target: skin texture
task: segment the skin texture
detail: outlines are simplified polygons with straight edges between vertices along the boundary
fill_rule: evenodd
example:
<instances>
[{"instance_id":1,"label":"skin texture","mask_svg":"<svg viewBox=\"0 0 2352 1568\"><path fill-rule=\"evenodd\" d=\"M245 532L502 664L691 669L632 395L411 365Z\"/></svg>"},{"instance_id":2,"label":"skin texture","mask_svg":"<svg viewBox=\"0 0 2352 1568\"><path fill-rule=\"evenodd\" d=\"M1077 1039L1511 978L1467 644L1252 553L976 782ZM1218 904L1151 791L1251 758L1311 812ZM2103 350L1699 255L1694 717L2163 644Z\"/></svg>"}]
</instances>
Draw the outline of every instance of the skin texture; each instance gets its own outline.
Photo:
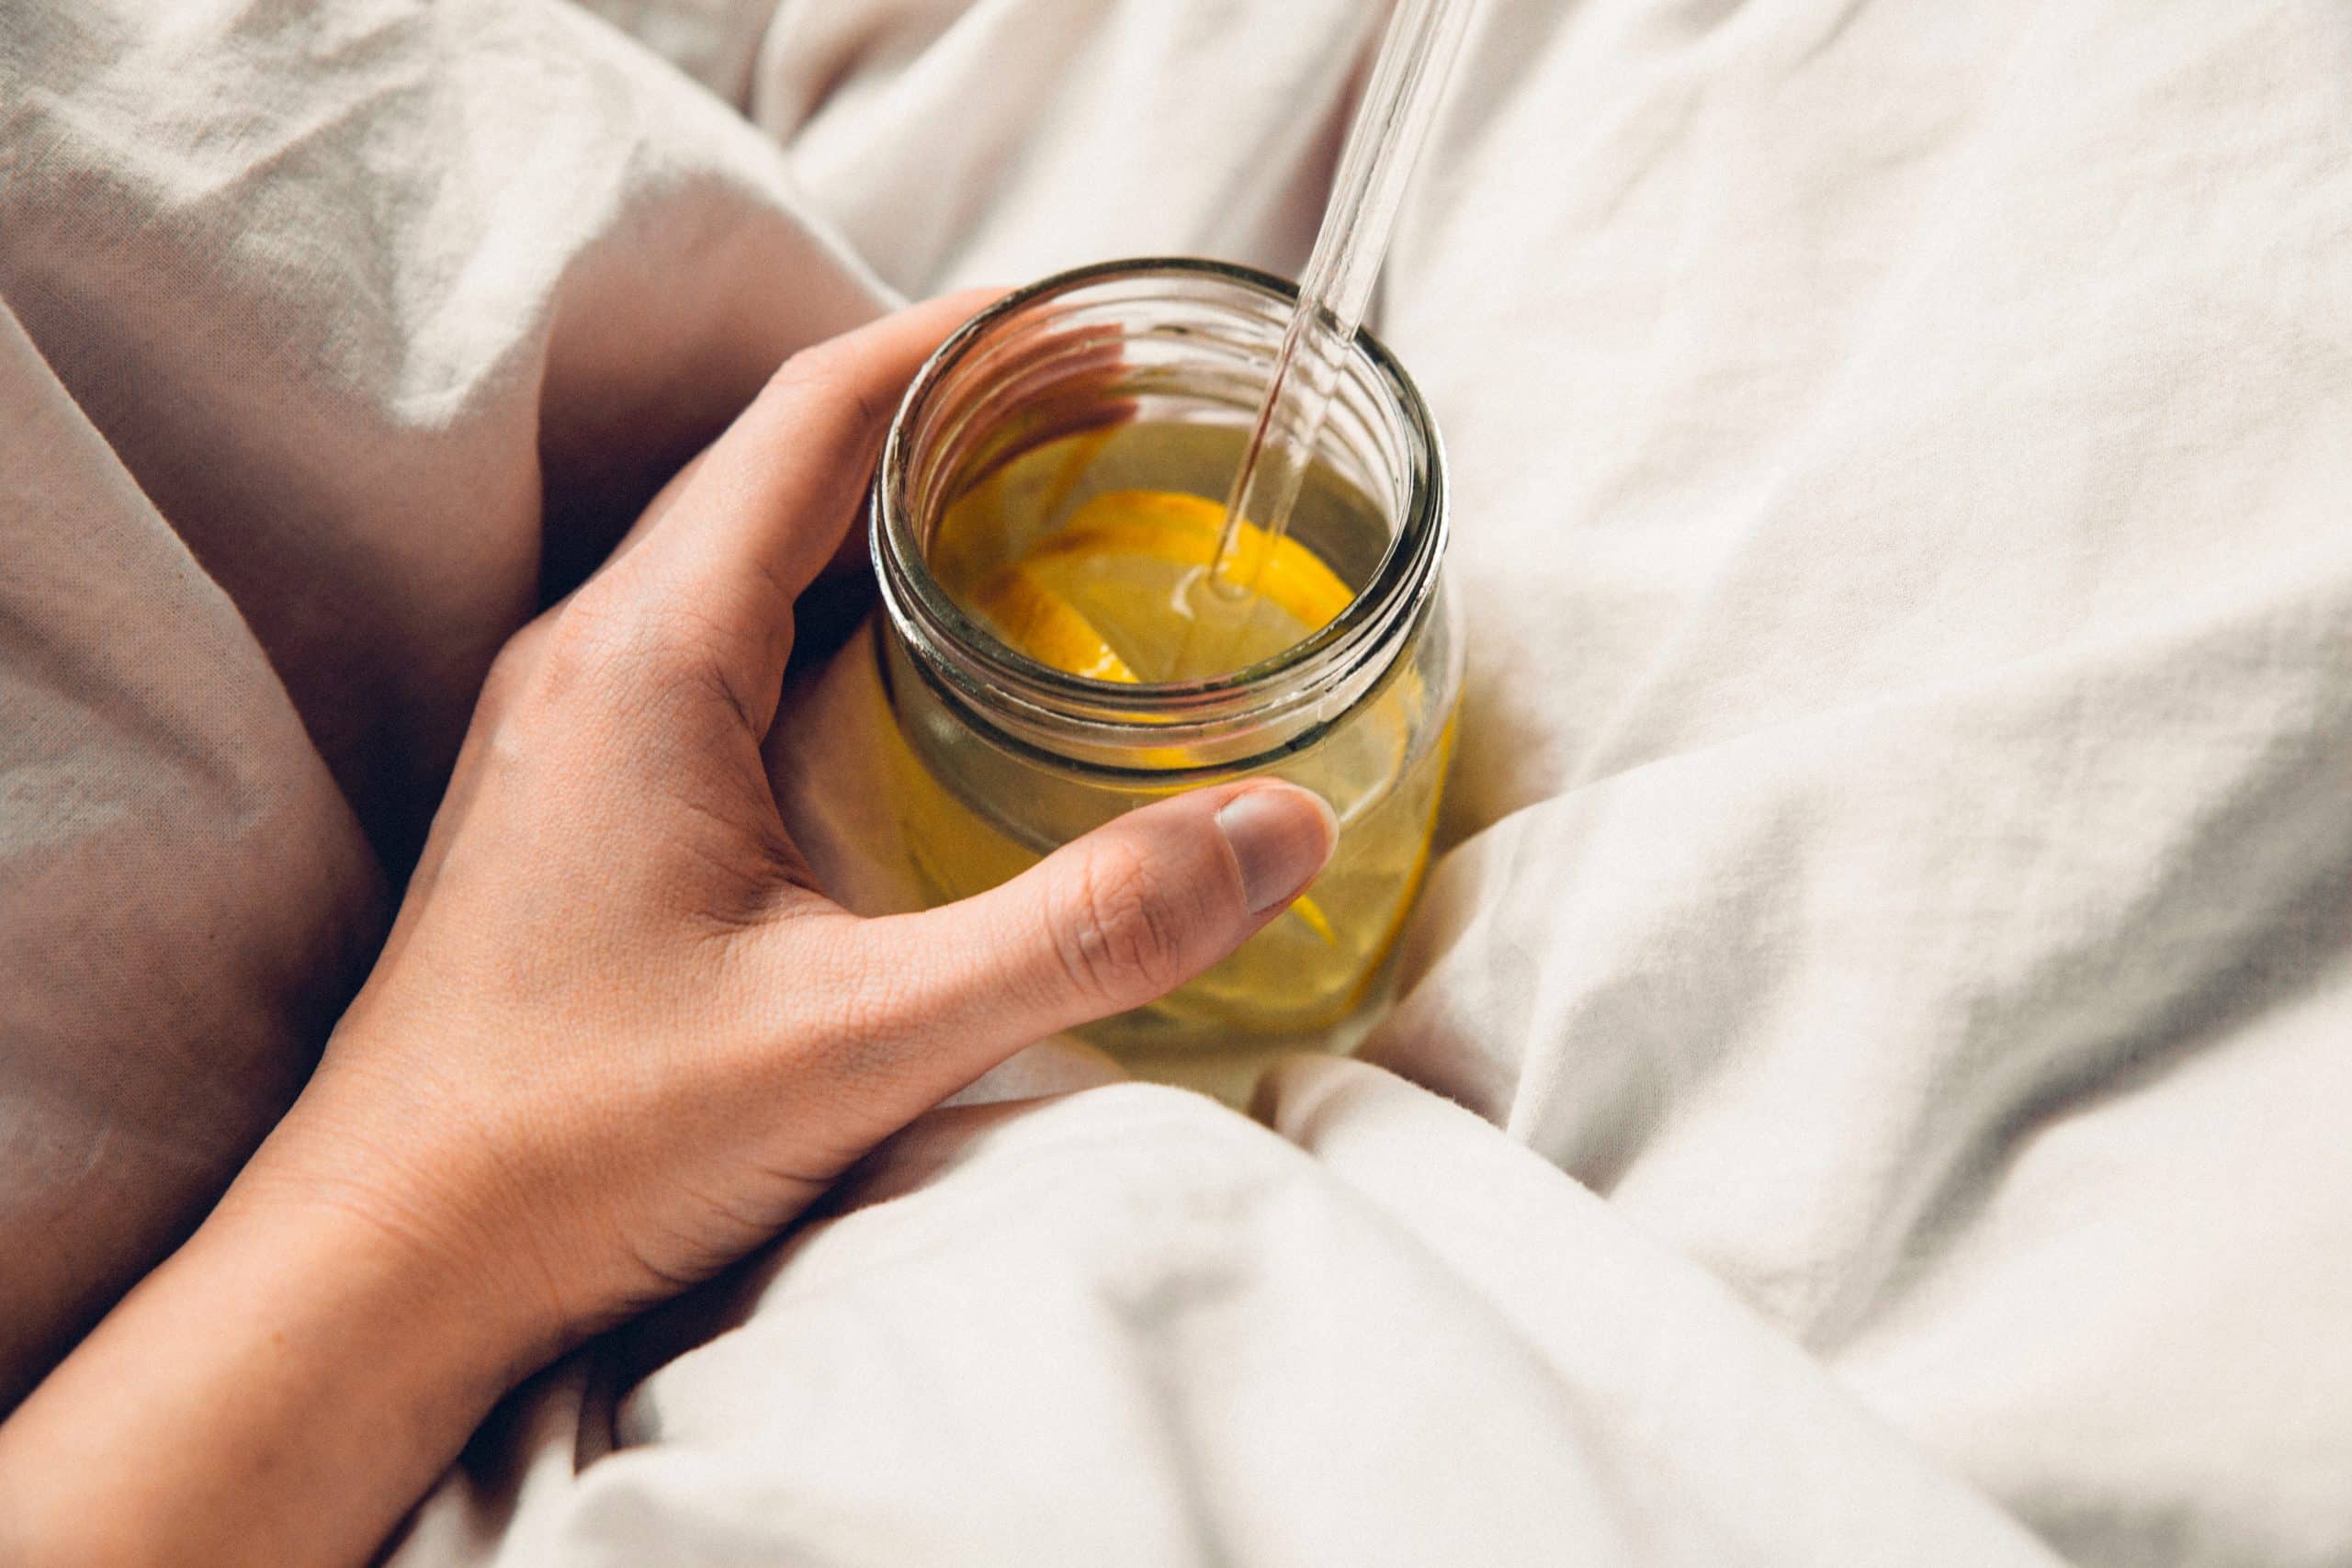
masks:
<instances>
[{"instance_id":1,"label":"skin texture","mask_svg":"<svg viewBox=\"0 0 2352 1568\"><path fill-rule=\"evenodd\" d=\"M926 913L862 920L825 897L780 821L761 762L793 639L792 604L842 546L894 401L923 355L984 297L934 300L795 357L723 436L660 496L606 568L513 639L490 676L414 879L377 968L334 1033L312 1082L204 1224L0 1428L0 1562L295 1564L364 1561L506 1389L566 1348L718 1269L773 1235L875 1143L1036 1038L1146 1001L1206 968L1279 913L1328 858L1336 827L1315 795L1264 781L1203 790L1130 813L989 895Z\"/></svg>"}]
</instances>

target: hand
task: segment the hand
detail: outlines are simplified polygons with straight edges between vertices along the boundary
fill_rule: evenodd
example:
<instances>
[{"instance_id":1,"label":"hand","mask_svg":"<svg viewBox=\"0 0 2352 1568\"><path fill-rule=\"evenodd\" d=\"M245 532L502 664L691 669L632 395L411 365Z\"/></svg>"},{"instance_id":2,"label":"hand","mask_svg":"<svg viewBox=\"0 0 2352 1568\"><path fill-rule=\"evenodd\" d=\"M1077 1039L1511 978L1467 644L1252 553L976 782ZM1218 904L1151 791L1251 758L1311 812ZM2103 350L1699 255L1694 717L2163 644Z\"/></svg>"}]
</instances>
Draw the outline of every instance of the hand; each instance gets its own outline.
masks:
<instances>
[{"instance_id":1,"label":"hand","mask_svg":"<svg viewBox=\"0 0 2352 1568\"><path fill-rule=\"evenodd\" d=\"M911 310L797 356L654 506L607 567L514 638L496 663L387 949L301 1097L201 1232L25 1407L0 1450L23 1466L43 1420L105 1457L90 1404L106 1385L75 1364L112 1357L118 1387L147 1346L206 1344L186 1326L256 1277L296 1291L270 1347L219 1347L236 1388L175 1372L205 1412L179 1429L235 1462L237 1421L218 1401L247 1399L254 1462L286 1463L288 1422L346 1422L374 1400L430 1431L408 1463L410 1495L462 1440L480 1409L443 1414L415 1383L441 1364L482 1369L456 1404L476 1404L566 1345L716 1270L775 1234L850 1163L909 1120L1035 1038L1148 1001L1221 958L1283 908L1322 865L1336 833L1328 807L1306 791L1265 781L1204 790L1129 813L990 894L926 913L863 920L824 897L781 822L761 761L792 643L792 602L834 554L855 513L889 410L923 355L978 301L965 296ZM291 1560L322 1527L311 1520L177 1521L177 1561L200 1561L202 1540ZM215 1472L145 1493L152 1509L270 1507ZM243 1387L276 1375L285 1397L257 1409ZM384 1514L380 1483L337 1517ZM154 1398L142 1390L148 1431L172 1431ZM365 1551L373 1536L318 1534Z\"/></svg>"},{"instance_id":2,"label":"hand","mask_svg":"<svg viewBox=\"0 0 2352 1568\"><path fill-rule=\"evenodd\" d=\"M1335 829L1316 797L1285 785L1226 786L1130 814L994 893L928 914L861 920L823 896L781 823L761 760L792 642L792 602L827 563L856 513L888 411L922 357L976 302L967 297L916 309L799 356L664 498L605 570L514 638L494 667L389 947L296 1110L241 1184L240 1201L339 1202L448 1257L555 1341L575 1337L709 1274L772 1235L873 1144L1020 1047L1055 1031L1146 1002L1222 957L1286 905L1326 859Z\"/></svg>"}]
</instances>

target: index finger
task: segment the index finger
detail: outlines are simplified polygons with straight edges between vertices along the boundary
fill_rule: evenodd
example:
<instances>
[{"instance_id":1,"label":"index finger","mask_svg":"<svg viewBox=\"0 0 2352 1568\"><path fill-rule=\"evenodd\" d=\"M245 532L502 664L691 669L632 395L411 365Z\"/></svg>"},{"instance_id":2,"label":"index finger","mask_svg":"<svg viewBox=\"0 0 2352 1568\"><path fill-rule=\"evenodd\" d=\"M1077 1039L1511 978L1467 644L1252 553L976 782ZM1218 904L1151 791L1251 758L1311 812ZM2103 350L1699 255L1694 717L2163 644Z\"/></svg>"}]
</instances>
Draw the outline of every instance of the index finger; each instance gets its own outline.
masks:
<instances>
[{"instance_id":1,"label":"index finger","mask_svg":"<svg viewBox=\"0 0 2352 1568\"><path fill-rule=\"evenodd\" d=\"M652 511L644 536L613 572L661 604L694 605L697 628L712 634L740 698L762 724L772 716L792 641L791 604L827 563L855 515L887 426L909 381L937 344L999 292L983 288L944 296L892 314L792 355L714 445L681 476L674 494Z\"/></svg>"}]
</instances>

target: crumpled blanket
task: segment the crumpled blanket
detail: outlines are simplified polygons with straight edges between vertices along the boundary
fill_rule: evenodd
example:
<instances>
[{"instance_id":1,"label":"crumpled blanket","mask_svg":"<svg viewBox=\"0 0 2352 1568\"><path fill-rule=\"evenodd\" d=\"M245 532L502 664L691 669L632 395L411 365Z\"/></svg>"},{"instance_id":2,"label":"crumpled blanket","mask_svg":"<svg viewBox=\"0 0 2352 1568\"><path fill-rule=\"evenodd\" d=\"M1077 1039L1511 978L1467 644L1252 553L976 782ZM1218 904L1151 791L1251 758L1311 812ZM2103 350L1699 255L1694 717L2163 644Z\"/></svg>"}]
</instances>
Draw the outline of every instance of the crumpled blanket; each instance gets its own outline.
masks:
<instances>
[{"instance_id":1,"label":"crumpled blanket","mask_svg":"<svg viewBox=\"0 0 2352 1568\"><path fill-rule=\"evenodd\" d=\"M510 1563L2335 1564L2352 1549L2352 16L2320 0L1938 6L1928 0L1487 0L1399 236L1374 323L1419 378L1449 438L1469 678L1442 859L1400 954L1398 1000L1352 1061L1297 1057L1266 1075L1249 1112L1043 1056L895 1139L809 1222L737 1273L548 1371L508 1403L391 1548L401 1568ZM1125 254L1204 253L1297 268L1378 17L1356 0L598 0L69 2L0 12L0 1396L20 1388L192 1223L292 1089L372 949L491 651L788 352L905 297ZM795 808L821 807L829 750L809 721L778 759ZM805 721L857 674L855 641L799 695Z\"/></svg>"}]
</instances>

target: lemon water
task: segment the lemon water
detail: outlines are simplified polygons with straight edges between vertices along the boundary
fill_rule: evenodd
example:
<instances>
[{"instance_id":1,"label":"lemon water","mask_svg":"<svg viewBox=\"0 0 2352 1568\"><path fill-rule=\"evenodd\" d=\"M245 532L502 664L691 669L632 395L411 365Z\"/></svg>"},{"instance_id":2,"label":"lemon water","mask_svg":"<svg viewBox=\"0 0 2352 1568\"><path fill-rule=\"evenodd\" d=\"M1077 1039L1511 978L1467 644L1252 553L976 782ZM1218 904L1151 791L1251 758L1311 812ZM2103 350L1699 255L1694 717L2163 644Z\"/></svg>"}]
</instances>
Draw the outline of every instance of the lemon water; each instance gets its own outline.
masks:
<instances>
[{"instance_id":1,"label":"lemon water","mask_svg":"<svg viewBox=\"0 0 2352 1568\"><path fill-rule=\"evenodd\" d=\"M1232 473L1238 434L1229 427L1170 422L1135 422L1046 442L1009 462L951 504L933 533L926 559L943 588L1000 640L1052 669L1115 684L1226 674L1276 655L1339 615L1378 567L1388 539L1386 520L1367 497L1323 468L1309 471L1287 535L1274 539L1245 524L1239 544L1256 594L1238 604L1204 581L1225 521L1216 493ZM1303 897L1234 954L1157 1005L1091 1030L1101 1043L1148 1048L1196 1041L1210 1031L1284 1035L1323 1031L1354 1010L1375 980L1423 873L1452 739L1452 711L1438 706L1451 683L1420 663L1432 653L1417 637L1382 682L1317 741L1270 766L1233 770L1283 777L1319 792L1340 816L1341 834L1330 863ZM1196 771L1158 784L1149 773L1197 768L1179 746L1143 751L1132 773L1114 779L1015 755L958 726L922 722L900 693L890 774L909 861L931 900L956 899L999 884L1119 811L1207 781ZM1215 649L1220 668L1192 667L1201 649ZM1216 637L1194 637L1204 616L1222 616Z\"/></svg>"}]
</instances>

